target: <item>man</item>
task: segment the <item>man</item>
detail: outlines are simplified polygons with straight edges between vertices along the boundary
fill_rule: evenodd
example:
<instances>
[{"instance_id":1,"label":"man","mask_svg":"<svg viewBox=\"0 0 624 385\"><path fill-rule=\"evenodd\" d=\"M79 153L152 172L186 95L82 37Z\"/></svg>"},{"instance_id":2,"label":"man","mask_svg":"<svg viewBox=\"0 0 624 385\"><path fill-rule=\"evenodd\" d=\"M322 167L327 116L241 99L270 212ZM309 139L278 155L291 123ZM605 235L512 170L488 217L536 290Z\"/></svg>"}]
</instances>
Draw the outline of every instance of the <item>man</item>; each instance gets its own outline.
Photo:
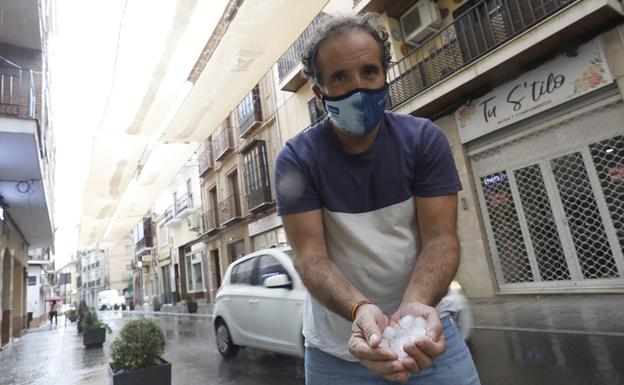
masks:
<instances>
[{"instance_id":1,"label":"man","mask_svg":"<svg viewBox=\"0 0 624 385\"><path fill-rule=\"evenodd\" d=\"M441 301L458 267L459 249L456 233L457 192L461 186L447 141L441 130L428 120L385 112L387 97L386 73L390 59L388 35L378 23L376 14L352 17L325 17L302 57L304 71L315 93L323 102L330 118L288 141L276 159L275 171L278 211L296 255L294 263L308 291L304 307L305 364L306 384L382 384L393 381L421 384L479 384L478 376L468 350L451 316L448 301ZM408 314L427 318L427 338L406 343L403 350L409 355L400 361L394 351L379 346L384 328Z\"/></svg>"}]
</instances>

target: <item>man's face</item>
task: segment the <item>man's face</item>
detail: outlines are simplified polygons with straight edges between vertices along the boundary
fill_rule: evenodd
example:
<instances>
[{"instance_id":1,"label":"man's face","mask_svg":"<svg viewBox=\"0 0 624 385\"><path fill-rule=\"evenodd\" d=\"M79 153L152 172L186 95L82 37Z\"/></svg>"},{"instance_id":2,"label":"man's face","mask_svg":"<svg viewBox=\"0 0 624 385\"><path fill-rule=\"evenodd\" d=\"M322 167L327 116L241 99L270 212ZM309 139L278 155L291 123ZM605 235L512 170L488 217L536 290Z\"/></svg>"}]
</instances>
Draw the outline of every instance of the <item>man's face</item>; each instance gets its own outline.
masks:
<instances>
[{"instance_id":1,"label":"man's face","mask_svg":"<svg viewBox=\"0 0 624 385\"><path fill-rule=\"evenodd\" d=\"M320 45L317 60L321 70L321 90L328 96L339 96L358 88L371 89L381 88L385 82L385 76L380 57L380 47L373 37L367 32L362 30L351 30L332 37ZM319 88L315 86L314 92L318 94Z\"/></svg>"}]
</instances>

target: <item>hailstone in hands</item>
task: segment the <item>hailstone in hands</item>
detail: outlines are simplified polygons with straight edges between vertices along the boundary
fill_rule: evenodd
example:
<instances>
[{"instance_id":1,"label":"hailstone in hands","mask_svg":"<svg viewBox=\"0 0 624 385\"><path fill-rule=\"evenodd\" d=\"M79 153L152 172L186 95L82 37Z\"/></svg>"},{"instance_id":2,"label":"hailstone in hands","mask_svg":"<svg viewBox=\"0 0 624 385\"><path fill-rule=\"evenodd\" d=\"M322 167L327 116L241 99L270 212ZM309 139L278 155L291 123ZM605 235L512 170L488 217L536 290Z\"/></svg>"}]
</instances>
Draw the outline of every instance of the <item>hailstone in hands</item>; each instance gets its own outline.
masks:
<instances>
[{"instance_id":1,"label":"hailstone in hands","mask_svg":"<svg viewBox=\"0 0 624 385\"><path fill-rule=\"evenodd\" d=\"M402 347L408 342L416 341L425 338L429 338L426 334L427 320L422 317L414 317L411 315L406 315L399 320L398 324L390 325L383 330L382 336L382 340L379 346L392 349L393 351L397 353L399 360L400 360L407 356Z\"/></svg>"}]
</instances>

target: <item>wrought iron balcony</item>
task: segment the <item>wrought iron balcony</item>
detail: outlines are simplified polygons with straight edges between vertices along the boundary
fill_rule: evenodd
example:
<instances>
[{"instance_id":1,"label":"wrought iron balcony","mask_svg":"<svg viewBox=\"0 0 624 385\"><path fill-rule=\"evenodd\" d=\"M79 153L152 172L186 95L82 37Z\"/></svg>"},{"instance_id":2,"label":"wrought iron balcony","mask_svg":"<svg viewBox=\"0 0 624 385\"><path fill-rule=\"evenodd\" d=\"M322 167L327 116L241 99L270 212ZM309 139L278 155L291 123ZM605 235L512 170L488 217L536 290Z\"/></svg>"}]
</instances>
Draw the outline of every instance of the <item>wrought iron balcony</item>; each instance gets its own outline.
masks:
<instances>
[{"instance_id":1,"label":"wrought iron balcony","mask_svg":"<svg viewBox=\"0 0 624 385\"><path fill-rule=\"evenodd\" d=\"M219 203L220 209L220 215L221 225L225 225L241 217L241 211L240 198L238 194L233 194L228 197Z\"/></svg>"},{"instance_id":2,"label":"wrought iron balcony","mask_svg":"<svg viewBox=\"0 0 624 385\"><path fill-rule=\"evenodd\" d=\"M395 108L452 75L506 42L553 14L579 0L506 0L500 1L482 0L470 8L451 23L430 37L399 61L391 65L388 71L390 98L390 109Z\"/></svg>"},{"instance_id":3,"label":"wrought iron balcony","mask_svg":"<svg viewBox=\"0 0 624 385\"><path fill-rule=\"evenodd\" d=\"M35 85L33 73L32 69L25 69L4 63L0 57L0 115L10 115L25 118L35 118L36 111L35 104Z\"/></svg>"},{"instance_id":4,"label":"wrought iron balcony","mask_svg":"<svg viewBox=\"0 0 624 385\"><path fill-rule=\"evenodd\" d=\"M222 159L226 155L233 150L234 144L231 126L226 122L217 133L214 138L213 142L214 148L215 161Z\"/></svg>"},{"instance_id":5,"label":"wrought iron balcony","mask_svg":"<svg viewBox=\"0 0 624 385\"><path fill-rule=\"evenodd\" d=\"M144 237L137 242L136 246L137 254L141 251L146 248L150 248L154 246L153 241L153 237L150 235Z\"/></svg>"},{"instance_id":6,"label":"wrought iron balcony","mask_svg":"<svg viewBox=\"0 0 624 385\"><path fill-rule=\"evenodd\" d=\"M287 50L277 61L279 81L282 90L294 92L298 90L306 81L298 74L291 74L295 68L297 68L301 62L301 56L306 46L312 38L314 30L319 23L323 15L321 12L311 23L291 46Z\"/></svg>"},{"instance_id":7,"label":"wrought iron balcony","mask_svg":"<svg viewBox=\"0 0 624 385\"><path fill-rule=\"evenodd\" d=\"M273 205L270 188L267 186L247 193L246 196L247 205L249 212L254 213L260 212L264 209Z\"/></svg>"},{"instance_id":8,"label":"wrought iron balcony","mask_svg":"<svg viewBox=\"0 0 624 385\"><path fill-rule=\"evenodd\" d=\"M165 223L168 222L174 218L175 214L174 206L172 205L165 210Z\"/></svg>"},{"instance_id":9,"label":"wrought iron balcony","mask_svg":"<svg viewBox=\"0 0 624 385\"><path fill-rule=\"evenodd\" d=\"M202 223L203 227L202 229L202 233L210 233L218 229L219 225L217 216L218 212L216 209L210 209L203 212L202 217Z\"/></svg>"},{"instance_id":10,"label":"wrought iron balcony","mask_svg":"<svg viewBox=\"0 0 624 385\"><path fill-rule=\"evenodd\" d=\"M213 150L212 141L207 143L205 151L199 155L198 159L199 165L199 173L201 177L207 172L214 168L214 163Z\"/></svg>"},{"instance_id":11,"label":"wrought iron balcony","mask_svg":"<svg viewBox=\"0 0 624 385\"><path fill-rule=\"evenodd\" d=\"M176 202L175 203L175 215L177 216L179 215L185 210L192 208L193 203L192 200L192 195L191 193L187 193L177 198Z\"/></svg>"},{"instance_id":12,"label":"wrought iron balcony","mask_svg":"<svg viewBox=\"0 0 624 385\"><path fill-rule=\"evenodd\" d=\"M259 88L257 85L243 100L237 107L237 111L240 136L243 137L263 121Z\"/></svg>"}]
</instances>

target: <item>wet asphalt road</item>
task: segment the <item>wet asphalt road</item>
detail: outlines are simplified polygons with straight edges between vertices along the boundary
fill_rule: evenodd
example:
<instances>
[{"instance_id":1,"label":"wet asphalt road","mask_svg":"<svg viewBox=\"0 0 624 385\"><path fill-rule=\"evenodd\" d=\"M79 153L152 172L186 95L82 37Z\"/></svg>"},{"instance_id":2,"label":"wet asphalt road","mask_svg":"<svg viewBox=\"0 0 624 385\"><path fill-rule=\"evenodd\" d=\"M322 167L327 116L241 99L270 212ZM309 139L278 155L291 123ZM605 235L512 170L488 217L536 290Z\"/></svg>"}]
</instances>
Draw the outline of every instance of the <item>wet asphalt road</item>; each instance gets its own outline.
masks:
<instances>
[{"instance_id":1,"label":"wet asphalt road","mask_svg":"<svg viewBox=\"0 0 624 385\"><path fill-rule=\"evenodd\" d=\"M589 385L624 384L624 336L485 330L476 330L470 345L483 385L540 385L544 384ZM147 315L154 318L165 330L167 341L164 357L172 363L173 384L180 385L210 384L273 385L304 384L303 361L298 358L251 349L242 349L234 360L224 361L216 350L210 317L192 318L187 316ZM110 355L110 343L127 320L146 316L112 311L100 313L113 330L113 334L108 336L103 349L85 350L75 325L68 322L65 326L61 317L59 327L51 330L44 326L14 342L9 350L0 352L0 385L53 384L77 384L100 385L108 384L107 367Z\"/></svg>"}]
</instances>

